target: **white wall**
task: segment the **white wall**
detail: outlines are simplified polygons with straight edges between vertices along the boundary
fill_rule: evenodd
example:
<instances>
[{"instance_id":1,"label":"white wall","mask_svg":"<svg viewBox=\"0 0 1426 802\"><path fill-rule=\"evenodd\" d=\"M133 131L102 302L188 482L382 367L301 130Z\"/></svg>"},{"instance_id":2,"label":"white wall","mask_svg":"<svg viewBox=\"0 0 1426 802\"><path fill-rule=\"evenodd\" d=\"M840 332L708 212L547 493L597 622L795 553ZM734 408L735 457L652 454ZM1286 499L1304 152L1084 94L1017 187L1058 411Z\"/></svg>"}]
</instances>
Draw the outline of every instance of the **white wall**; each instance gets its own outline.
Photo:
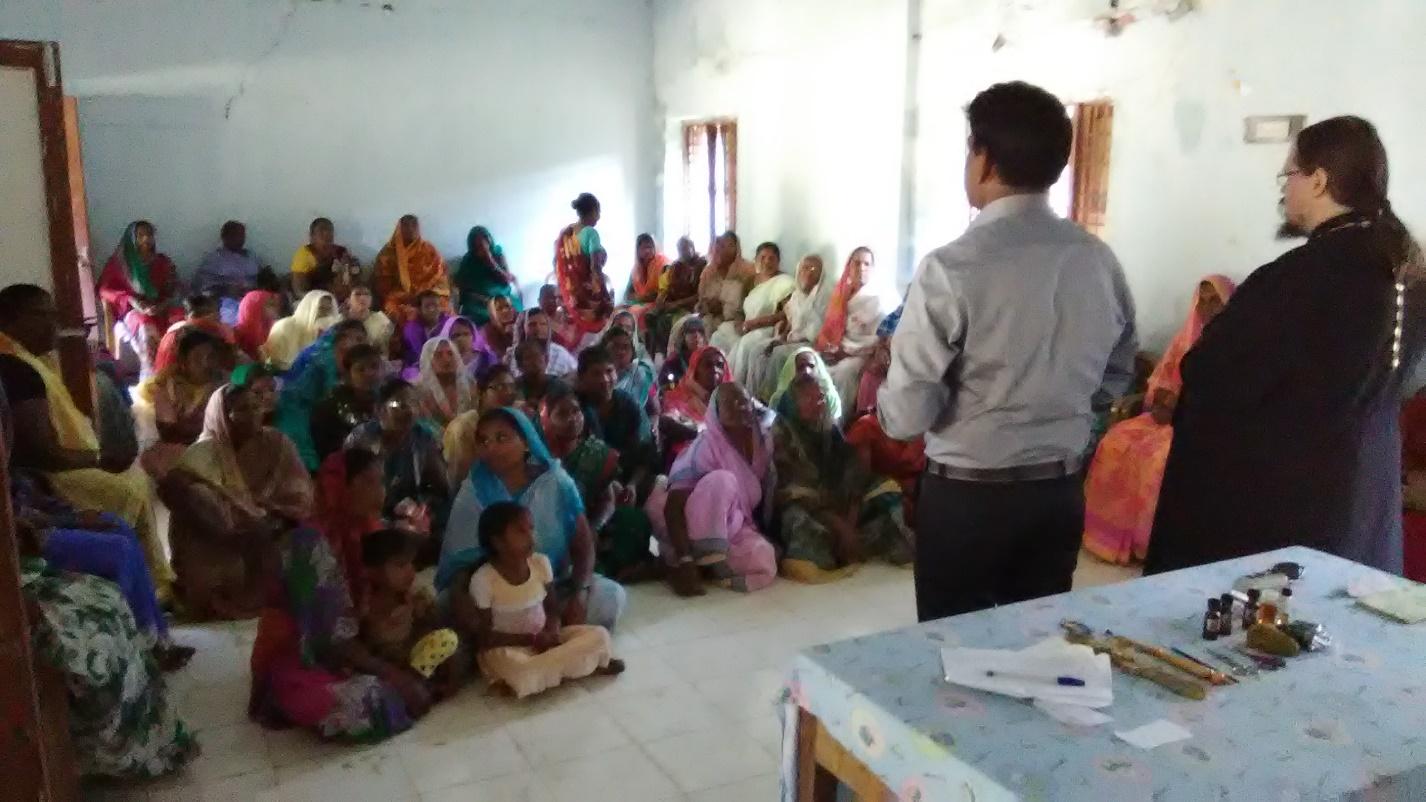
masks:
<instances>
[{"instance_id":1,"label":"white wall","mask_svg":"<svg viewBox=\"0 0 1426 802\"><path fill-rule=\"evenodd\" d=\"M1413 146L1426 121L1417 78L1426 74L1426 53L1417 44L1426 34L1426 4L1415 0L1199 0L1199 10L1174 21L1154 17L1132 25L1117 38L1107 38L1088 21L1084 10L1108 5L1068 0L924 0L918 115L912 247L918 255L959 234L967 219L962 183L965 130L962 109L978 90L1000 80L1023 79L1040 84L1069 102L1107 97L1116 104L1106 237L1124 264L1135 293L1146 346L1161 347L1184 316L1196 278L1216 271L1240 278L1285 248L1271 237L1277 223L1275 180L1287 147L1242 143L1244 115L1305 112L1311 121L1342 113L1359 113L1377 123L1393 160L1393 202L1408 224L1426 234L1426 151ZM792 0L761 4L739 0L664 0L656 6L657 99L669 117L737 113L742 128L739 227L758 237L775 237L794 250L832 244L838 257L863 238L890 254L897 225L907 0ZM991 52L997 34L1006 36L1004 48Z\"/></svg>"},{"instance_id":2,"label":"white wall","mask_svg":"<svg viewBox=\"0 0 1426 802\"><path fill-rule=\"evenodd\" d=\"M0 198L5 199L0 205L0 265L5 266L5 283L31 283L48 288L53 288L49 223L45 183L42 165L43 154L35 75L32 70L0 66Z\"/></svg>"},{"instance_id":3,"label":"white wall","mask_svg":"<svg viewBox=\"0 0 1426 802\"><path fill-rule=\"evenodd\" d=\"M653 187L660 133L653 112L648 0L521 0L389 0L392 11L358 0L133 0L117 4L81 0L7 0L0 4L0 38L58 39L67 94L78 96L95 254L106 258L128 220L145 217L157 223L161 247L190 273L228 217L248 222L250 246L282 271L315 215L332 217L342 240L370 261L404 212L419 214L427 237L450 257L460 256L469 226L485 223L497 235L527 287L549 272L554 235L574 217L568 203L581 191L592 191L604 202L603 234L613 275L621 282L632 261L633 236L654 223Z\"/></svg>"}]
</instances>

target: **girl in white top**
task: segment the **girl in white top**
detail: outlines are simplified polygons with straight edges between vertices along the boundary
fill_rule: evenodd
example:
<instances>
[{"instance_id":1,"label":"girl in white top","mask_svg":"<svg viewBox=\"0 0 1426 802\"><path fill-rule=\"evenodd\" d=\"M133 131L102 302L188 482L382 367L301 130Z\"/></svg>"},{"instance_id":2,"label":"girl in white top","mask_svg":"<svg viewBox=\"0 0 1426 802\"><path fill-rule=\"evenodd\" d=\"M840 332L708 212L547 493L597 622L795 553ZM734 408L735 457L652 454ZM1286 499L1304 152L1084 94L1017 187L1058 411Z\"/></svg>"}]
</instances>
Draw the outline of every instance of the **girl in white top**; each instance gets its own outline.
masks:
<instances>
[{"instance_id":1,"label":"girl in white top","mask_svg":"<svg viewBox=\"0 0 1426 802\"><path fill-rule=\"evenodd\" d=\"M480 516L478 536L487 561L473 575L468 588L477 609L480 649L477 664L495 689L522 698L558 686L563 680L580 678L596 673L615 675L624 671L623 662L611 657L611 638L605 627L584 625L561 626L559 604L552 585L553 573L549 558L534 551L533 521L527 509L512 501L492 503Z\"/></svg>"}]
</instances>

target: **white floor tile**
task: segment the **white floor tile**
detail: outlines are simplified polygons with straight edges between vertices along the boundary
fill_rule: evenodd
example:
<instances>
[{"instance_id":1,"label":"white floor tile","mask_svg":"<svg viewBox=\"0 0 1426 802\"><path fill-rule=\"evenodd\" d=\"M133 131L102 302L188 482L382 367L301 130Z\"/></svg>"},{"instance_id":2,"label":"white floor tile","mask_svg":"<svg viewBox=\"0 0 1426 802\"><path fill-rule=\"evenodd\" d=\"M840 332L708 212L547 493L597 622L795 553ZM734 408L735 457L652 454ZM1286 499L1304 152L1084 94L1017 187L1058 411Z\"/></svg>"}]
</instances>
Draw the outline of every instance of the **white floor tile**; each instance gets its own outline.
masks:
<instances>
[{"instance_id":1,"label":"white floor tile","mask_svg":"<svg viewBox=\"0 0 1426 802\"><path fill-rule=\"evenodd\" d=\"M717 725L720 721L719 713L711 703L692 688L684 685L676 685L641 693L632 694L601 702L609 714L636 742L646 743L674 735L696 731Z\"/></svg>"},{"instance_id":2,"label":"white floor tile","mask_svg":"<svg viewBox=\"0 0 1426 802\"><path fill-rule=\"evenodd\" d=\"M452 787L433 792L423 793L421 797L422 802L553 802L554 798L534 773L521 773Z\"/></svg>"},{"instance_id":3,"label":"white floor tile","mask_svg":"<svg viewBox=\"0 0 1426 802\"><path fill-rule=\"evenodd\" d=\"M501 729L485 734L466 736L439 743L409 741L396 748L402 764L417 790L423 794L450 787L528 771L529 767L510 735Z\"/></svg>"},{"instance_id":4,"label":"white floor tile","mask_svg":"<svg viewBox=\"0 0 1426 802\"><path fill-rule=\"evenodd\" d=\"M240 723L201 730L195 733L203 750L187 769L204 785L228 778L273 768L267 750L264 730L254 723L246 720Z\"/></svg>"},{"instance_id":5,"label":"white floor tile","mask_svg":"<svg viewBox=\"0 0 1426 802\"><path fill-rule=\"evenodd\" d=\"M532 768L541 769L552 764L586 757L631 745L632 741L607 713L586 699L577 706L542 711L512 722L507 728Z\"/></svg>"},{"instance_id":6,"label":"white floor tile","mask_svg":"<svg viewBox=\"0 0 1426 802\"><path fill-rule=\"evenodd\" d=\"M759 717L776 716L779 696L786 682L787 671L774 669L764 669L746 674L703 680L695 684L695 689L724 718L735 721Z\"/></svg>"},{"instance_id":7,"label":"white floor tile","mask_svg":"<svg viewBox=\"0 0 1426 802\"><path fill-rule=\"evenodd\" d=\"M638 747L629 746L598 755L562 763L539 771L540 781L549 789L554 802L665 802L682 799L682 795L675 783Z\"/></svg>"},{"instance_id":8,"label":"white floor tile","mask_svg":"<svg viewBox=\"0 0 1426 802\"><path fill-rule=\"evenodd\" d=\"M397 756L385 750L373 750L332 761L320 761L281 768L277 773L279 798L284 802L411 802L419 797L416 788Z\"/></svg>"},{"instance_id":9,"label":"white floor tile","mask_svg":"<svg viewBox=\"0 0 1426 802\"><path fill-rule=\"evenodd\" d=\"M259 771L227 778L211 783L202 783L202 802L249 802L255 800L266 802L276 802L279 798L277 787L276 772L271 768L266 768Z\"/></svg>"},{"instance_id":10,"label":"white floor tile","mask_svg":"<svg viewBox=\"0 0 1426 802\"><path fill-rule=\"evenodd\" d=\"M671 776L682 791L692 793L777 771L777 763L775 757L743 731L728 725L656 741L645 746L659 766Z\"/></svg>"},{"instance_id":11,"label":"white floor tile","mask_svg":"<svg viewBox=\"0 0 1426 802\"><path fill-rule=\"evenodd\" d=\"M780 792L780 782L778 774L772 773L749 778L732 784L709 789L690 794L688 798L689 802L759 802L763 800L770 802L777 800Z\"/></svg>"}]
</instances>

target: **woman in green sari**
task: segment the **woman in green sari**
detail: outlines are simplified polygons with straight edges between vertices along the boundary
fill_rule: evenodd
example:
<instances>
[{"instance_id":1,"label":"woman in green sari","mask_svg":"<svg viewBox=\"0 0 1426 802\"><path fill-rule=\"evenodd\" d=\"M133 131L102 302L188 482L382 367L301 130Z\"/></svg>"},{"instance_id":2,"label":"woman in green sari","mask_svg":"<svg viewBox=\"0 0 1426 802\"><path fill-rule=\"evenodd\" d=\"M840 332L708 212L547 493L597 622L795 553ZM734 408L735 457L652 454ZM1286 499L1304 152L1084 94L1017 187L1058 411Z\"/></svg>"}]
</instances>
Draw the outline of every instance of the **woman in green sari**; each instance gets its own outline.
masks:
<instances>
[{"instance_id":1,"label":"woman in green sari","mask_svg":"<svg viewBox=\"0 0 1426 802\"><path fill-rule=\"evenodd\" d=\"M467 244L468 248L452 278L457 293L459 314L472 319L478 328L489 322L488 304L492 297L501 296L509 298L516 312L524 310L516 278L509 270L503 250L494 240L488 229L483 226L475 226L468 233Z\"/></svg>"},{"instance_id":2,"label":"woman in green sari","mask_svg":"<svg viewBox=\"0 0 1426 802\"><path fill-rule=\"evenodd\" d=\"M777 402L778 417L773 427L777 481L775 496L786 551L780 567L783 577L813 583L832 581L854 573L857 564L876 556L900 566L913 559L913 537L903 518L901 488L896 482L868 474L830 416L827 388L813 375L797 375Z\"/></svg>"}]
</instances>

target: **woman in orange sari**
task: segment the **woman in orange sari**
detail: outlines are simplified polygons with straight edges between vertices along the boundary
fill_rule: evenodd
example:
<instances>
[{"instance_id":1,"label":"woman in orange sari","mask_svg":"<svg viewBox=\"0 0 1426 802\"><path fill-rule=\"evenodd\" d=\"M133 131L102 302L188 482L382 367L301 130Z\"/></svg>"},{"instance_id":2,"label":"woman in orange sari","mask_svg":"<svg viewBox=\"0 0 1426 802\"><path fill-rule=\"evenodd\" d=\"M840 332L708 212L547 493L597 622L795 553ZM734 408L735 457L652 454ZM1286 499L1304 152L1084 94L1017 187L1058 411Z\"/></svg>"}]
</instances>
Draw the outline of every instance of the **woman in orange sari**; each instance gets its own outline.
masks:
<instances>
[{"instance_id":1,"label":"woman in orange sari","mask_svg":"<svg viewBox=\"0 0 1426 802\"><path fill-rule=\"evenodd\" d=\"M1144 414L1111 427L1098 446L1085 483L1086 516L1083 546L1098 558L1122 565L1147 554L1162 479L1171 444L1173 411L1182 385L1180 366L1183 356L1191 349L1207 323L1220 312L1236 288L1232 279L1214 274L1203 279L1197 287L1193 309L1149 379Z\"/></svg>"},{"instance_id":2,"label":"woman in orange sari","mask_svg":"<svg viewBox=\"0 0 1426 802\"><path fill-rule=\"evenodd\" d=\"M636 240L636 262L630 277L630 283L625 295L626 306L635 316L639 329L643 330L645 312L656 302L660 293L660 281L668 264L667 258L657 250L655 240L649 233L639 234Z\"/></svg>"},{"instance_id":3,"label":"woman in orange sari","mask_svg":"<svg viewBox=\"0 0 1426 802\"><path fill-rule=\"evenodd\" d=\"M579 217L578 221L564 228L555 242L555 266L562 302L571 319L574 335L580 342L603 331L612 312L612 298L603 271L607 256L595 227L600 220L600 204L596 197L584 192L572 204Z\"/></svg>"},{"instance_id":4,"label":"woman in orange sari","mask_svg":"<svg viewBox=\"0 0 1426 802\"><path fill-rule=\"evenodd\" d=\"M425 291L435 292L441 298L441 312L450 313L450 288L445 262L432 244L422 238L418 217L409 214L401 217L389 242L378 254L375 265L375 283L386 313L398 332L404 323L414 315L413 306L416 296Z\"/></svg>"}]
</instances>

